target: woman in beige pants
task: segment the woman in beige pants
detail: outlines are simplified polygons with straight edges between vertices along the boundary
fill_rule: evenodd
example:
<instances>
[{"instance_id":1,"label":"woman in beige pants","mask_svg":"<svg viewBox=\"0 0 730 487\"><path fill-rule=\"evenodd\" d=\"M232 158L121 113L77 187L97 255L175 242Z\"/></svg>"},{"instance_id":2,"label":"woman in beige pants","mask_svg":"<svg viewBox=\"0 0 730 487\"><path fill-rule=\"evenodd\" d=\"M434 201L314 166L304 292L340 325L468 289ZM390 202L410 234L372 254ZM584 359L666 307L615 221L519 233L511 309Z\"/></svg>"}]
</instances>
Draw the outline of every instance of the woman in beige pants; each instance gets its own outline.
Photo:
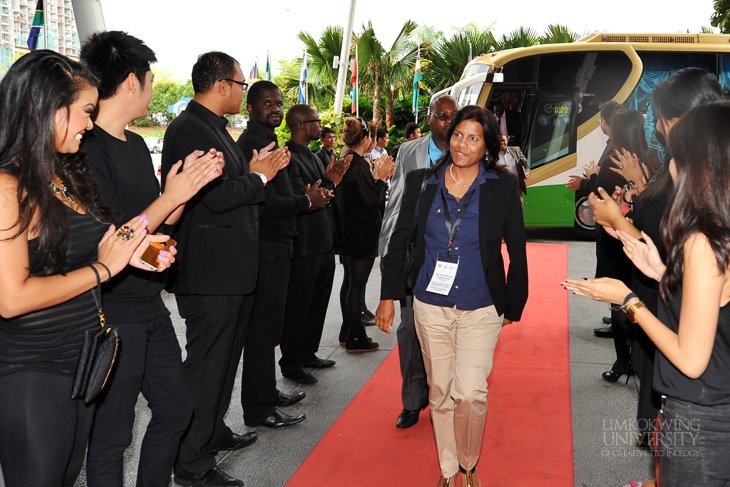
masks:
<instances>
[{"instance_id":1,"label":"woman in beige pants","mask_svg":"<svg viewBox=\"0 0 730 487\"><path fill-rule=\"evenodd\" d=\"M487 378L491 370L493 354L502 325L519 320L527 299L528 286L525 235L517 178L496 166L499 152L498 129L493 115L482 107L468 106L457 112L448 130L450 148L435 167L412 172L407 176L404 195L398 221L384 258L381 300L376 315L376 322L383 331L391 331L394 315L394 300L413 293L415 323L423 354L429 385L429 400L441 474L438 485L443 487L454 486L458 472L462 472L462 486L481 486L476 469L481 450L487 406ZM501 251L503 239L506 244L510 260L506 280Z\"/></svg>"}]
</instances>

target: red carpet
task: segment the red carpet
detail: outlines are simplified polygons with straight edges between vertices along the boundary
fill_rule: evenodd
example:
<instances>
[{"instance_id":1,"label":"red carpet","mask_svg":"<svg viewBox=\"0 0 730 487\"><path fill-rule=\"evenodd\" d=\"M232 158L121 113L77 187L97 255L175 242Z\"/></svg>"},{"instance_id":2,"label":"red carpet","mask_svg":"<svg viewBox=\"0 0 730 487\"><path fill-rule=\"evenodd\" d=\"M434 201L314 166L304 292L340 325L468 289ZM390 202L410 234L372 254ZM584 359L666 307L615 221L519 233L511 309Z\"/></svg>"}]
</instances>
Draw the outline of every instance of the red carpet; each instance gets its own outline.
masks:
<instances>
[{"instance_id":1,"label":"red carpet","mask_svg":"<svg viewBox=\"0 0 730 487\"><path fill-rule=\"evenodd\" d=\"M507 327L502 331L489 381L488 418L479 469L484 486L573 486L573 472L567 295L559 284L567 275L567 245L528 244L530 296L521 322ZM428 410L422 412L420 422L409 430L397 430L393 425L400 408L400 375L397 351L393 351L359 392L289 482L288 486L427 486L437 484L439 470Z\"/></svg>"}]
</instances>

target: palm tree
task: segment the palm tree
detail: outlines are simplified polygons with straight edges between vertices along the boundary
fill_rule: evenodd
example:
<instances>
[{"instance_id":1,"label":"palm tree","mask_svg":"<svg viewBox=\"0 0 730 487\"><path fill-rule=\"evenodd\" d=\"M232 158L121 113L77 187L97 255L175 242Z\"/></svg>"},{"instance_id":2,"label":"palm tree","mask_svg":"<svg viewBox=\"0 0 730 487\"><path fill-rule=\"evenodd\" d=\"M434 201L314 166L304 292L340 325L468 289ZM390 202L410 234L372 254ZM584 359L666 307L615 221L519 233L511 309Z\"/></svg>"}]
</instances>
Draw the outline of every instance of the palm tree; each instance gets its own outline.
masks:
<instances>
[{"instance_id":1,"label":"palm tree","mask_svg":"<svg viewBox=\"0 0 730 487\"><path fill-rule=\"evenodd\" d=\"M305 45L308 56L308 84L313 91L319 94L318 98L322 98L334 100L335 91L337 82L337 69L332 67L333 58L340 55L343 39L343 31L341 26L327 26L317 42L312 35L304 31L298 33L298 37Z\"/></svg>"},{"instance_id":2,"label":"palm tree","mask_svg":"<svg viewBox=\"0 0 730 487\"><path fill-rule=\"evenodd\" d=\"M580 35L570 30L567 26L558 24L549 24L544 33L538 40L539 45L540 44L569 43L577 41L580 37Z\"/></svg>"},{"instance_id":3,"label":"palm tree","mask_svg":"<svg viewBox=\"0 0 730 487\"><path fill-rule=\"evenodd\" d=\"M730 33L730 0L713 0L713 7L715 11L711 18L711 25L720 28L721 33Z\"/></svg>"},{"instance_id":4,"label":"palm tree","mask_svg":"<svg viewBox=\"0 0 730 487\"><path fill-rule=\"evenodd\" d=\"M465 67L474 57L494 51L497 44L491 29L480 30L477 26L470 24L462 31L455 33L448 38L436 43L435 47L427 51L428 69L424 69L424 83L432 93L452 85L459 80Z\"/></svg>"},{"instance_id":5,"label":"palm tree","mask_svg":"<svg viewBox=\"0 0 730 487\"><path fill-rule=\"evenodd\" d=\"M502 35L499 41L499 46L498 50L503 50L521 47L528 47L538 43L538 35L532 28L520 27L506 35Z\"/></svg>"},{"instance_id":6,"label":"palm tree","mask_svg":"<svg viewBox=\"0 0 730 487\"><path fill-rule=\"evenodd\" d=\"M360 74L361 92L372 92L373 106L373 124L380 125L382 118L381 100L382 92L386 92L386 121L389 128L393 123L393 99L396 93L412 78L417 46L411 41L411 37L418 25L409 19L404 25L390 48L386 50L376 35L371 22L363 26L363 32L356 38Z\"/></svg>"}]
</instances>

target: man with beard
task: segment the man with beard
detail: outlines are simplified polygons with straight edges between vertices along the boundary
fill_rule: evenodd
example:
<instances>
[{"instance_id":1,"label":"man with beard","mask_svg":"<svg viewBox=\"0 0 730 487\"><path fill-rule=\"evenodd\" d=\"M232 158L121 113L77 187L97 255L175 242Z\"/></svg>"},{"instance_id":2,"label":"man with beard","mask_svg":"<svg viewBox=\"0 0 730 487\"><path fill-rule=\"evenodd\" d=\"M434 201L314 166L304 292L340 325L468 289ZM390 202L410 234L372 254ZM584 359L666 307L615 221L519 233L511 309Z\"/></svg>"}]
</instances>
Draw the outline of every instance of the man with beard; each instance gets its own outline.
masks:
<instances>
[{"instance_id":1,"label":"man with beard","mask_svg":"<svg viewBox=\"0 0 730 487\"><path fill-rule=\"evenodd\" d=\"M428 120L430 132L427 136L403 143L398 153L395 166L396 171L391 181L391 194L384 214L379 243L379 256L386 256L388 243L397 221L403 195L406 175L412 170L433 166L443 155L448 148L447 129L458 107L454 97L445 95L434 99L430 103ZM428 385L420 346L415 330L411 295L405 300L401 301L401 322L397 330L397 337L402 377L402 399L404 408L397 419L396 427L403 429L411 427L418 422L420 411L428 405Z\"/></svg>"},{"instance_id":2,"label":"man with beard","mask_svg":"<svg viewBox=\"0 0 730 487\"><path fill-rule=\"evenodd\" d=\"M252 316L244 343L242 387L242 402L245 424L252 427L259 426L278 428L296 424L306 419L304 414L288 415L277 408L293 405L306 397L303 391L288 395L276 389L275 347L280 343L282 334L286 299L293 248L293 240L297 233L297 215L302 212L323 207L329 202L329 196L321 194L318 183L295 196L287 171L282 171L267 184L266 199L259 212L259 268ZM278 140L274 131L283 120L282 93L276 85L268 81L259 81L250 87L247 97L247 109L250 119L246 130L237 142L245 157L251 157L253 153L273 143L278 147Z\"/></svg>"}]
</instances>

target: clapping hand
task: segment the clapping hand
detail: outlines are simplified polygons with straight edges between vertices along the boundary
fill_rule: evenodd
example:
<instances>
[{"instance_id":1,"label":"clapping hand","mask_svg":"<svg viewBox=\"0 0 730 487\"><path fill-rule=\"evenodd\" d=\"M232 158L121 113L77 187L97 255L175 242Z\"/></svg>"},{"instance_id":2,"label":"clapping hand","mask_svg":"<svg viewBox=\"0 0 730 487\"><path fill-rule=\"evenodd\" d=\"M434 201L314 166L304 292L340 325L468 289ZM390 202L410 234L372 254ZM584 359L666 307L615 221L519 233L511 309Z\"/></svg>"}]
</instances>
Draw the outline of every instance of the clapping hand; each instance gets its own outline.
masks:
<instances>
[{"instance_id":1,"label":"clapping hand","mask_svg":"<svg viewBox=\"0 0 730 487\"><path fill-rule=\"evenodd\" d=\"M394 173L394 164L393 159L390 155L385 155L374 161L374 166L373 177L378 180L386 181L391 178Z\"/></svg>"},{"instance_id":2,"label":"clapping hand","mask_svg":"<svg viewBox=\"0 0 730 487\"><path fill-rule=\"evenodd\" d=\"M320 179L310 186L309 183L305 189L305 193L309 198L311 205L309 209L311 211L325 207L329 203L333 196L332 192L326 189L320 187L321 183Z\"/></svg>"},{"instance_id":3,"label":"clapping hand","mask_svg":"<svg viewBox=\"0 0 730 487\"><path fill-rule=\"evenodd\" d=\"M624 245L623 250L635 266L645 275L659 282L665 271L666 268L656 247L651 238L643 232L641 232L643 242L622 231L618 231L618 237Z\"/></svg>"},{"instance_id":4,"label":"clapping hand","mask_svg":"<svg viewBox=\"0 0 730 487\"><path fill-rule=\"evenodd\" d=\"M567 279L560 284L566 289L573 292L578 295L584 296L599 301L610 303L623 303L624 298L632 291L621 281L616 278L605 278L581 279Z\"/></svg>"},{"instance_id":5,"label":"clapping hand","mask_svg":"<svg viewBox=\"0 0 730 487\"><path fill-rule=\"evenodd\" d=\"M268 181L272 180L280 170L288 166L290 159L290 154L287 147L283 147L272 151L274 144L273 142L259 151L254 150L249 166L250 173L260 173L264 175Z\"/></svg>"},{"instance_id":6,"label":"clapping hand","mask_svg":"<svg viewBox=\"0 0 730 487\"><path fill-rule=\"evenodd\" d=\"M340 184L341 181L350 166L353 156L351 153L344 158L335 161L333 155L330 163L327 168L325 173L325 177L336 185Z\"/></svg>"},{"instance_id":7,"label":"clapping hand","mask_svg":"<svg viewBox=\"0 0 730 487\"><path fill-rule=\"evenodd\" d=\"M636 155L625 149L616 149L610 159L617 167L609 167L610 170L619 174L628 181L633 181L640 193L644 188L647 182L648 175L650 171L646 165L641 163Z\"/></svg>"}]
</instances>

